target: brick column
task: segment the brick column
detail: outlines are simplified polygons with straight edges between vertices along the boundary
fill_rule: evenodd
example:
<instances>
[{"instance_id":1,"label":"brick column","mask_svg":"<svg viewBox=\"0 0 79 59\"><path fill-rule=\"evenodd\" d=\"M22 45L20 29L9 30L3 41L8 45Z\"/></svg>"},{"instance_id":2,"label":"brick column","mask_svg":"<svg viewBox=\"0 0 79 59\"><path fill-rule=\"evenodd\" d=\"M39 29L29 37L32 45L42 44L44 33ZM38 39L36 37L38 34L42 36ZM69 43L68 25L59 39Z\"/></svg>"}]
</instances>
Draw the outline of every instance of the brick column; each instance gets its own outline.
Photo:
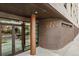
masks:
<instances>
[{"instance_id":1,"label":"brick column","mask_svg":"<svg viewBox=\"0 0 79 59\"><path fill-rule=\"evenodd\" d=\"M36 15L34 14L32 14L30 21L30 55L35 55L36 53Z\"/></svg>"}]
</instances>

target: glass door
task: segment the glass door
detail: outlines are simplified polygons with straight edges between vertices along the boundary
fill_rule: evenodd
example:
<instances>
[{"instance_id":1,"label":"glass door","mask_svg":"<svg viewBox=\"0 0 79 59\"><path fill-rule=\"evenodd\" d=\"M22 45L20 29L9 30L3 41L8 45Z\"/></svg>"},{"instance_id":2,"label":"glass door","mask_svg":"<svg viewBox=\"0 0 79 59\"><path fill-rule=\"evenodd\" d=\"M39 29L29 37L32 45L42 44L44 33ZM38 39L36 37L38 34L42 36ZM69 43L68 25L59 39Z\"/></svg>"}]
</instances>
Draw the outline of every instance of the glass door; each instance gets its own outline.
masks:
<instances>
[{"instance_id":1,"label":"glass door","mask_svg":"<svg viewBox=\"0 0 79 59\"><path fill-rule=\"evenodd\" d=\"M26 22L25 29L25 50L29 50L30 48L30 22Z\"/></svg>"},{"instance_id":2,"label":"glass door","mask_svg":"<svg viewBox=\"0 0 79 59\"><path fill-rule=\"evenodd\" d=\"M21 32L21 26L11 25L2 25L2 32L1 30L2 36L2 40L1 38L2 42L2 45L1 43L2 52L1 50L2 54L3 55L14 55L19 52L22 51L22 44L21 35L22 37Z\"/></svg>"},{"instance_id":3,"label":"glass door","mask_svg":"<svg viewBox=\"0 0 79 59\"><path fill-rule=\"evenodd\" d=\"M1 43L2 47L1 45L2 51L2 55L8 55L12 54L12 26L10 25L2 25L2 31L1 32L2 36L1 40L3 41Z\"/></svg>"},{"instance_id":4,"label":"glass door","mask_svg":"<svg viewBox=\"0 0 79 59\"><path fill-rule=\"evenodd\" d=\"M15 26L15 51L16 53L22 50L22 39L21 36L22 38L21 31L22 31L21 28L23 27L19 26Z\"/></svg>"},{"instance_id":5,"label":"glass door","mask_svg":"<svg viewBox=\"0 0 79 59\"><path fill-rule=\"evenodd\" d=\"M0 24L0 55L3 55L6 56L6 55L14 55L18 53L22 52L22 26L21 25L22 25L22 22L20 21L21 22L13 23L13 24L9 24L10 23L10 21L6 21L9 22L9 23L6 23L5 22ZM30 49L30 22L27 22L25 23L25 45L24 45L25 46L24 48L26 52L26 50L29 50ZM36 43L38 47L38 39L39 39L39 36L38 36L38 24L36 25ZM11 21L11 22L14 22L14 21ZM15 22L16 22L16 21Z\"/></svg>"}]
</instances>

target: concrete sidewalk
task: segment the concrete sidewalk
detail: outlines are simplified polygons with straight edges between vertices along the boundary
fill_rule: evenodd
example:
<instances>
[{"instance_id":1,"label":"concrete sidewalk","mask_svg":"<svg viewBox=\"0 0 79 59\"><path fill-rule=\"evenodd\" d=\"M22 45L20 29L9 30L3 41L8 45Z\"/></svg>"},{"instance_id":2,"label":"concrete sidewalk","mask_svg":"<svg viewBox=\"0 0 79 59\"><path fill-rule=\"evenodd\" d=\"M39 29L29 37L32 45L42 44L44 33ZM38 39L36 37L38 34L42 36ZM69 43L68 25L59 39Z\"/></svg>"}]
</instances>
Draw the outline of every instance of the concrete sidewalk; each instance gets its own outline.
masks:
<instances>
[{"instance_id":1,"label":"concrete sidewalk","mask_svg":"<svg viewBox=\"0 0 79 59\"><path fill-rule=\"evenodd\" d=\"M50 50L39 47L38 46L36 56L79 56L79 34L78 34L75 39L63 48L62 48L58 50ZM26 52L16 55L17 56L30 56L30 51L26 51Z\"/></svg>"}]
</instances>

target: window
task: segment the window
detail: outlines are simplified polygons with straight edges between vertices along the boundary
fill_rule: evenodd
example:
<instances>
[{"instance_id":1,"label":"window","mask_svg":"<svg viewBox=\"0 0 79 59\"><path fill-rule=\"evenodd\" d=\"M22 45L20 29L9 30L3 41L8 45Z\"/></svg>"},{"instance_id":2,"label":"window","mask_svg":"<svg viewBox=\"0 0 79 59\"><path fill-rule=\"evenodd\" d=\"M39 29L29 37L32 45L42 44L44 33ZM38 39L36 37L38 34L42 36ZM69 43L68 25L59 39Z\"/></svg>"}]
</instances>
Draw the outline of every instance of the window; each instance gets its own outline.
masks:
<instances>
[{"instance_id":1,"label":"window","mask_svg":"<svg viewBox=\"0 0 79 59\"><path fill-rule=\"evenodd\" d=\"M67 3L64 3L64 6L67 10Z\"/></svg>"},{"instance_id":2,"label":"window","mask_svg":"<svg viewBox=\"0 0 79 59\"><path fill-rule=\"evenodd\" d=\"M22 26L22 21L17 21L3 18L0 18L0 56L4 55L2 56L10 55L14 55L18 53L22 52L23 47L22 49L23 46L22 45L22 28L21 24ZM26 52L29 48L30 50L30 21L26 22L25 23L25 33L26 37L25 46L24 48ZM38 27L38 23L37 22L36 29L36 36L37 34L36 39L37 39L36 42L36 46L38 46L39 35L38 32L39 34L38 29L39 31Z\"/></svg>"},{"instance_id":3,"label":"window","mask_svg":"<svg viewBox=\"0 0 79 59\"><path fill-rule=\"evenodd\" d=\"M73 26L70 24L62 23L62 26L68 28L66 27L70 28Z\"/></svg>"},{"instance_id":4,"label":"window","mask_svg":"<svg viewBox=\"0 0 79 59\"><path fill-rule=\"evenodd\" d=\"M71 13L71 17L72 15L72 2L70 5Z\"/></svg>"}]
</instances>

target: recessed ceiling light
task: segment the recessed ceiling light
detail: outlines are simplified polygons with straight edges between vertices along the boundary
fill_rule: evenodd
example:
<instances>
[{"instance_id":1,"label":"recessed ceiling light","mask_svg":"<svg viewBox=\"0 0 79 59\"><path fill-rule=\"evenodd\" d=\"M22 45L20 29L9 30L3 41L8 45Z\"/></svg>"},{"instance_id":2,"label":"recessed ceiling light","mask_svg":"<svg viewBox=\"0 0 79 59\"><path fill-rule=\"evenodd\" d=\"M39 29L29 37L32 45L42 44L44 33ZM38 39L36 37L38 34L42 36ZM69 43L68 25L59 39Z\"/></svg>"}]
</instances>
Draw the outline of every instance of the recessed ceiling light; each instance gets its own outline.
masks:
<instances>
[{"instance_id":1,"label":"recessed ceiling light","mask_svg":"<svg viewBox=\"0 0 79 59\"><path fill-rule=\"evenodd\" d=\"M36 14L38 14L38 11L33 12Z\"/></svg>"}]
</instances>

